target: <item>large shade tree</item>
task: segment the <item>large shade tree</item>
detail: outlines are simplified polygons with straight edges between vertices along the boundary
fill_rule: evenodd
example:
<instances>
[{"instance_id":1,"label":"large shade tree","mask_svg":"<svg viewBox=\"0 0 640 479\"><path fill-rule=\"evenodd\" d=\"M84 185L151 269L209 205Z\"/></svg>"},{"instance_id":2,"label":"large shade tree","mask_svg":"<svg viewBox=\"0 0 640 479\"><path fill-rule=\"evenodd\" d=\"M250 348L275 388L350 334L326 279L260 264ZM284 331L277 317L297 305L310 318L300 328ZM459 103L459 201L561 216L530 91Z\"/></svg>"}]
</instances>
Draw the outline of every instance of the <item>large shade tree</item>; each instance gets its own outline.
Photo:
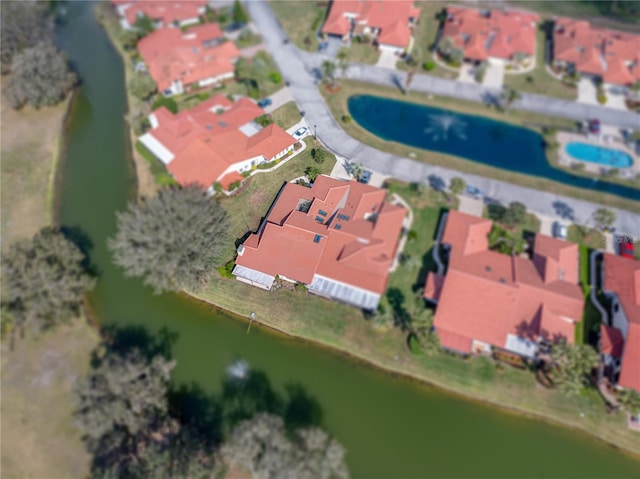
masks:
<instances>
[{"instance_id":1,"label":"large shade tree","mask_svg":"<svg viewBox=\"0 0 640 479\"><path fill-rule=\"evenodd\" d=\"M597 227L601 229L607 229L611 227L615 223L616 219L616 213L608 208L601 207L596 210L593 214L593 220Z\"/></svg>"},{"instance_id":2,"label":"large shade tree","mask_svg":"<svg viewBox=\"0 0 640 479\"><path fill-rule=\"evenodd\" d=\"M22 240L13 244L2 257L2 289L1 302L5 324L8 319L17 330L44 330L52 327L79 314L84 294L94 286L95 280L87 272L85 267L86 259L82 251L59 232L51 228L45 228L29 240Z\"/></svg>"},{"instance_id":3,"label":"large shade tree","mask_svg":"<svg viewBox=\"0 0 640 479\"><path fill-rule=\"evenodd\" d=\"M569 395L574 395L579 393L583 388L589 384L591 371L597 367L599 360L596 351L590 346L586 344L570 344L563 340L560 340L552 345L550 353L553 365L556 367L557 381L564 392Z\"/></svg>"},{"instance_id":4,"label":"large shade tree","mask_svg":"<svg viewBox=\"0 0 640 479\"><path fill-rule=\"evenodd\" d=\"M130 203L125 211L117 214L118 232L108 243L115 263L124 269L127 276L141 277L157 293L173 290L200 290L207 284L216 267L221 264L220 253L227 243L228 231L228 220L224 209L198 186L193 185L182 188L165 188L154 197L145 200L139 204L134 202Z\"/></svg>"}]
</instances>

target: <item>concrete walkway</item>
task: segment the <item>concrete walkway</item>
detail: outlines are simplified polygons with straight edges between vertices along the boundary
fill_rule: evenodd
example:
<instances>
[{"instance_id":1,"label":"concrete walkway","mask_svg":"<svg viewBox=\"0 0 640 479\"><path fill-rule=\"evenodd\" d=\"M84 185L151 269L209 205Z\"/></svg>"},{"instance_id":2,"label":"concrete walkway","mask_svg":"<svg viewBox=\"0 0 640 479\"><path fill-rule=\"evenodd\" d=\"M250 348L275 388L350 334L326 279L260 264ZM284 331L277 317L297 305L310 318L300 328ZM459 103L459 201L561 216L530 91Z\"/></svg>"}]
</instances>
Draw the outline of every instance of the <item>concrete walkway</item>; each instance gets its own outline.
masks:
<instances>
[{"instance_id":1,"label":"concrete walkway","mask_svg":"<svg viewBox=\"0 0 640 479\"><path fill-rule=\"evenodd\" d=\"M333 117L318 90L320 57L300 52L292 43L283 46L281 38L286 37L266 1L247 2L247 8L263 36L265 43L285 77L291 81L290 89L301 110L305 111L305 118L308 124L317 126L317 136L327 147L339 156L358 162L377 172L409 182L427 182L436 177L448 184L453 177L458 176L482 190L486 198L506 204L512 201L526 199L527 206L530 211L556 217L562 211L571 210L575 218L589 218L600 205L594 203L574 199L548 192L544 192L416 161L383 152L362 143L347 135ZM552 115L581 119L599 117L602 123L627 127L639 125L637 114L559 100L537 95L523 95L522 99L516 102L518 108ZM415 75L411 89L475 101L483 101L487 92L483 87L422 75ZM392 85L399 81L404 85L404 72L357 64L350 67L349 77L377 84ZM625 210L615 210L617 215L616 228L618 232L640 238L640 215Z\"/></svg>"}]
</instances>

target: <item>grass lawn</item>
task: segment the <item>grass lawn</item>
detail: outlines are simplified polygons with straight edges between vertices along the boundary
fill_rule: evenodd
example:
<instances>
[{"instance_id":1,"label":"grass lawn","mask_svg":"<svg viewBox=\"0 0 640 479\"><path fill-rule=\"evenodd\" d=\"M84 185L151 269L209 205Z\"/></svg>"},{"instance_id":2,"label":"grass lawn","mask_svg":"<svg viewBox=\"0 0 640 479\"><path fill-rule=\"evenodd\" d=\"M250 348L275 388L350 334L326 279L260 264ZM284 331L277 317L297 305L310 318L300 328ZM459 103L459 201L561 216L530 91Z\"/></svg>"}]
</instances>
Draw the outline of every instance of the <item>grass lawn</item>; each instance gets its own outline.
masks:
<instances>
[{"instance_id":1,"label":"grass lawn","mask_svg":"<svg viewBox=\"0 0 640 479\"><path fill-rule=\"evenodd\" d=\"M241 33L238 38L234 41L235 45L240 49L246 48L260 44L262 41L262 37L258 34L253 33L252 31L248 30L247 33Z\"/></svg>"},{"instance_id":2,"label":"grass lawn","mask_svg":"<svg viewBox=\"0 0 640 479\"><path fill-rule=\"evenodd\" d=\"M270 2L270 5L280 23L292 41L297 47L307 51L316 51L319 43L316 34L319 29L322 25L325 19L329 2L303 1L287 1L275 0Z\"/></svg>"},{"instance_id":3,"label":"grass lawn","mask_svg":"<svg viewBox=\"0 0 640 479\"><path fill-rule=\"evenodd\" d=\"M18 111L12 109L3 95L1 113L1 151L0 174L1 204L0 209L3 252L15 240L33 236L39 229L51 223L53 218L55 172L59 150L59 141L62 131L64 118L70 99L64 101L56 106L37 110L26 106Z\"/></svg>"},{"instance_id":4,"label":"grass lawn","mask_svg":"<svg viewBox=\"0 0 640 479\"><path fill-rule=\"evenodd\" d=\"M340 122L341 127L352 137L377 149L408 158L415 158L416 160L512 183L542 191L546 191L636 212L640 206L639 202L600 192L581 189L558 183L549 180L511 172L437 152L429 151L384 140L372 134L361 127L354 120L348 123ZM365 83L345 80L341 82L342 88L338 93L330 94L323 87L320 90L334 117L339 119L348 114L347 101L350 96L356 94L370 94L437 107L469 114L487 117L526 127L540 132L543 126L559 129L572 129L576 123L566 119L513 110L502 112L487 107L483 104L427 95L410 90L407 95L403 95L398 89Z\"/></svg>"},{"instance_id":5,"label":"grass lawn","mask_svg":"<svg viewBox=\"0 0 640 479\"><path fill-rule=\"evenodd\" d=\"M72 413L72 388L77 378L85 374L89 368L91 352L98 342L98 333L83 320L77 320L44 334L38 339L25 338L16 340L13 351L6 340L2 344L2 373L1 377L2 393L1 430L2 438L1 461L3 478L37 478L88 477L91 458L82 443L80 431L75 428Z\"/></svg>"},{"instance_id":6,"label":"grass lawn","mask_svg":"<svg viewBox=\"0 0 640 479\"><path fill-rule=\"evenodd\" d=\"M306 168L311 166L319 168L321 174L329 174L335 163L335 157L327 151L327 157L322 164L316 163L311 156L311 148L321 146L312 137L308 137L303 140L307 146L306 150L290 160L275 171L259 173L250 177L238 193L230 197L224 197L220 200L222 205L229 214L230 220L230 238L229 245L223 257L233 259L236 246L233 241L242 238L245 233L256 230L261 219L266 213L283 183L304 175Z\"/></svg>"},{"instance_id":7,"label":"grass lawn","mask_svg":"<svg viewBox=\"0 0 640 479\"><path fill-rule=\"evenodd\" d=\"M590 249L603 249L605 246L605 238L599 231L593 228L586 231L586 235L583 235L581 228L574 224L571 224L567 230L567 240L584 246Z\"/></svg>"},{"instance_id":8,"label":"grass lawn","mask_svg":"<svg viewBox=\"0 0 640 479\"><path fill-rule=\"evenodd\" d=\"M537 47L536 56L536 66L531 72L520 74L510 74L505 71L504 78L504 84L519 91L551 96L568 100L576 100L577 96L577 89L569 87L549 74L546 69L545 60L545 34L539 27L536 34Z\"/></svg>"},{"instance_id":9,"label":"grass lawn","mask_svg":"<svg viewBox=\"0 0 640 479\"><path fill-rule=\"evenodd\" d=\"M281 106L275 110L270 114L274 122L284 129L286 129L298 123L301 119L300 111L297 105L294 101L290 101Z\"/></svg>"},{"instance_id":10,"label":"grass lawn","mask_svg":"<svg viewBox=\"0 0 640 479\"><path fill-rule=\"evenodd\" d=\"M346 52L348 61L358 63L369 64L373 65L377 62L380 56L380 52L372 45L367 43L359 43L353 40L350 47L343 47L339 50Z\"/></svg>"},{"instance_id":11,"label":"grass lawn","mask_svg":"<svg viewBox=\"0 0 640 479\"><path fill-rule=\"evenodd\" d=\"M208 289L197 296L231 312L246 317L254 310L259 324L275 328L292 335L329 346L388 370L411 376L478 399L488 401L529 413L542 415L600 436L629 450L638 451L637 434L625 428L623 415L608 415L598 394L592 388L579 397L569 398L554 390L547 390L538 386L531 372L507 367L498 370L493 361L483 357L466 360L443 352L434 355L413 356L406 346L406 335L397 328L385 332L377 330L354 308L300 292L282 289L269 292L229 279L213 280ZM405 302L413 301L416 288L421 286L427 271L432 269L430 254L440 209L446 206L440 194L432 191L420 194L415 188L394 181L391 187L411 205L414 215L413 228L418 234L416 239L407 243L405 253L423 260L420 268L400 266L391 276L388 286L400 289ZM226 200L222 203L231 213L247 215L254 222L247 228L255 228L261 214L265 212L280 183L270 180L268 184L254 184L252 192L245 190L245 196ZM235 225L235 229L238 233L244 229ZM583 413L584 417L580 419L576 411Z\"/></svg>"},{"instance_id":12,"label":"grass lawn","mask_svg":"<svg viewBox=\"0 0 640 479\"><path fill-rule=\"evenodd\" d=\"M150 151L139 141L137 141L135 147L136 151L146 160L156 183L160 186L169 186L178 184L176 180L171 175L167 170L165 165Z\"/></svg>"}]
</instances>

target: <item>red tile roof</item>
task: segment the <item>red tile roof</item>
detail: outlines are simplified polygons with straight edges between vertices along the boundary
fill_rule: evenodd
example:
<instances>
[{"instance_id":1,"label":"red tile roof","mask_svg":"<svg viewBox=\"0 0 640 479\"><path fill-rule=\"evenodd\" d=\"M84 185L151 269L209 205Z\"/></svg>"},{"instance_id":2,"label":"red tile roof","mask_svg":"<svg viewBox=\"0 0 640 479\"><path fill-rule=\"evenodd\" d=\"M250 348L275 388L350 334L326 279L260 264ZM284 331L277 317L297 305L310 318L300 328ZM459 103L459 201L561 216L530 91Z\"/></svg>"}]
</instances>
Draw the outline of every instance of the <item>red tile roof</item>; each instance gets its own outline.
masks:
<instances>
[{"instance_id":1,"label":"red tile roof","mask_svg":"<svg viewBox=\"0 0 640 479\"><path fill-rule=\"evenodd\" d=\"M371 28L379 28L378 42L403 48L407 46L411 37L411 30L408 23L410 18L417 20L421 9L413 7L413 1L395 0L362 1L346 0L333 0L331 9L322 30L325 33L343 36L348 34L351 30L351 23L350 18L354 18L355 23L364 24Z\"/></svg>"},{"instance_id":2,"label":"red tile roof","mask_svg":"<svg viewBox=\"0 0 640 479\"><path fill-rule=\"evenodd\" d=\"M491 228L491 221L454 211L448 213L442 243L451 245L448 270L441 288L434 323L437 331L447 331L440 339L443 346L469 354L472 339L479 340L504 349L509 334L536 341L541 336L550 340L563 338L573 343L575 322L582 320L583 298L578 283L578 250L577 245L538 235L535 236L534 261L502 254L488 250L487 236ZM424 297L436 299L432 294L439 291L433 288L428 278ZM459 337L466 338L465 349L460 349L460 340L449 341L452 333Z\"/></svg>"},{"instance_id":3,"label":"red tile roof","mask_svg":"<svg viewBox=\"0 0 640 479\"><path fill-rule=\"evenodd\" d=\"M404 208L385 202L386 190L355 182L347 182L321 175L316 180L312 188L290 183L285 185L261 228L245 241L243 252L236 260L236 264L274 276L278 275L310 285L315 274L381 295L386 287L389 269L396 251L400 233L406 212ZM306 201L308 205L308 212L299 206ZM321 238L315 243L316 234Z\"/></svg>"},{"instance_id":4,"label":"red tile roof","mask_svg":"<svg viewBox=\"0 0 640 479\"><path fill-rule=\"evenodd\" d=\"M573 64L578 72L601 76L606 83L622 85L629 85L640 80L640 73L637 67L640 62L640 35L597 28L592 27L589 22L567 18L556 18L553 40L554 48L554 59Z\"/></svg>"},{"instance_id":5,"label":"red tile roof","mask_svg":"<svg viewBox=\"0 0 640 479\"><path fill-rule=\"evenodd\" d=\"M206 0L172 1L127 0L123 1L119 0L111 0L116 6L130 4L130 5L124 12L125 18L130 25L134 24L140 16L145 15L154 21L157 21L164 25L169 25L187 20L197 19L207 4Z\"/></svg>"},{"instance_id":6,"label":"red tile roof","mask_svg":"<svg viewBox=\"0 0 640 479\"><path fill-rule=\"evenodd\" d=\"M604 354L609 355L615 358L620 358L622 354L624 343L624 339L620 330L616 328L601 324L600 330L601 334L601 352Z\"/></svg>"},{"instance_id":7,"label":"red tile roof","mask_svg":"<svg viewBox=\"0 0 640 479\"><path fill-rule=\"evenodd\" d=\"M535 52L536 44L536 24L540 18L537 14L515 10L490 10L488 16L481 10L459 7L447 7L448 17L443 26L443 37L451 38L455 46L464 52L464 58L482 61L490 57L509 59L517 52L532 56Z\"/></svg>"},{"instance_id":8,"label":"red tile roof","mask_svg":"<svg viewBox=\"0 0 640 479\"><path fill-rule=\"evenodd\" d=\"M238 182L242 182L245 178L239 172L233 171L223 176L219 181L220 184L224 190L228 190L231 184Z\"/></svg>"},{"instance_id":9,"label":"red tile roof","mask_svg":"<svg viewBox=\"0 0 640 479\"><path fill-rule=\"evenodd\" d=\"M198 183L206 187L211 186L232 165L252 158L263 157L268 160L295 144L296 140L274 123L249 135L241 131L242 127L265 112L248 98L242 98L234 103L221 94L213 97L193 108L174 115L162 106L153 112L152 116L158 124L148 133L175 156L168 164L168 169L181 184Z\"/></svg>"},{"instance_id":10,"label":"red tile roof","mask_svg":"<svg viewBox=\"0 0 640 479\"><path fill-rule=\"evenodd\" d=\"M170 88L173 81L181 81L185 87L205 79L234 73L234 61L239 57L240 53L234 43L229 41L222 43L223 35L218 25L209 23L191 28L183 33L180 29L168 27L158 29L138 42L138 49L160 91Z\"/></svg>"},{"instance_id":11,"label":"red tile roof","mask_svg":"<svg viewBox=\"0 0 640 479\"><path fill-rule=\"evenodd\" d=\"M604 257L604 281L603 290L616 293L628 322L628 328L622 356L621 370L618 382L620 386L640 390L640 262L635 260L606 253Z\"/></svg>"}]
</instances>

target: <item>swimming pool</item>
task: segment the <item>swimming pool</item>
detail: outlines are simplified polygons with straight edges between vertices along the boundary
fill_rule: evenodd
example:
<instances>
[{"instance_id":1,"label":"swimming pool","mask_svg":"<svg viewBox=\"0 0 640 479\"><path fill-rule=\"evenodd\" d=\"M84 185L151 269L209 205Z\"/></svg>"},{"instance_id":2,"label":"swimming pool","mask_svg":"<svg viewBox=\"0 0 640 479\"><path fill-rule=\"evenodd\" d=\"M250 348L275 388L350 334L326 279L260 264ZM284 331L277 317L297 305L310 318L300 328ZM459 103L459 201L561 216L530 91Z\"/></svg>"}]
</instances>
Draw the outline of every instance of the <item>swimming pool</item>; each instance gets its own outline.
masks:
<instances>
[{"instance_id":1,"label":"swimming pool","mask_svg":"<svg viewBox=\"0 0 640 479\"><path fill-rule=\"evenodd\" d=\"M578 142L571 142L566 145L565 150L569 155L576 159L599 164L606 166L617 168L624 168L632 165L633 161L630 155L620 150L614 149Z\"/></svg>"}]
</instances>

